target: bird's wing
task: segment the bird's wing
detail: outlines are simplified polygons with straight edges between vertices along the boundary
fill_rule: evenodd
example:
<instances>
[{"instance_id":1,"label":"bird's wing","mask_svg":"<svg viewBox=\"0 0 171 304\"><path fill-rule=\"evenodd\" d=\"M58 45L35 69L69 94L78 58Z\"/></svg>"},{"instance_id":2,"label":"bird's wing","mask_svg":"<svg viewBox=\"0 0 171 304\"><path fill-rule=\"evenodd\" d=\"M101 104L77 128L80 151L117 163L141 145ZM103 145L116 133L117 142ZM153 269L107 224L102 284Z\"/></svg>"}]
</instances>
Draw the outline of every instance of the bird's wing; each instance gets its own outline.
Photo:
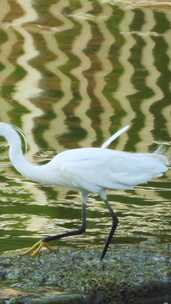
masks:
<instances>
[{"instance_id":1,"label":"bird's wing","mask_svg":"<svg viewBox=\"0 0 171 304\"><path fill-rule=\"evenodd\" d=\"M60 165L60 174L62 179L66 181L71 186L93 192L99 192L101 188L118 189L128 189L133 187L138 184L147 182L153 178L159 176L167 170L167 166L165 157L154 153L132 153L115 151L108 149L93 148L89 149L83 149L84 151L81 157L78 152L73 153L73 157L64 159Z\"/></svg>"}]
</instances>

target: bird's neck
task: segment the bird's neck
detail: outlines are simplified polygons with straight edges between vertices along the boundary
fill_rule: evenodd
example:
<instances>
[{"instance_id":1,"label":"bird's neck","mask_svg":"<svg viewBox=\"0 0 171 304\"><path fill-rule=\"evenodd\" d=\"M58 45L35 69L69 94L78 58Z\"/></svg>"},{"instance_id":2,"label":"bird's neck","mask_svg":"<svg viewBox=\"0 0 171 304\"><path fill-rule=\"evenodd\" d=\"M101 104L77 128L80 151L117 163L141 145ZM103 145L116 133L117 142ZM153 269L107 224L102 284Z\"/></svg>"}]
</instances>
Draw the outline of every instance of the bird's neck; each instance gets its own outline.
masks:
<instances>
[{"instance_id":1,"label":"bird's neck","mask_svg":"<svg viewBox=\"0 0 171 304\"><path fill-rule=\"evenodd\" d=\"M8 136L7 140L9 144L10 148L9 149L9 157L11 162L17 171L21 173L23 175L27 177L28 176L29 178L29 173L31 169L32 173L35 169L36 170L35 166L28 162L24 155L22 150L22 146L20 137L16 131L14 129L10 135L11 136Z\"/></svg>"}]
</instances>

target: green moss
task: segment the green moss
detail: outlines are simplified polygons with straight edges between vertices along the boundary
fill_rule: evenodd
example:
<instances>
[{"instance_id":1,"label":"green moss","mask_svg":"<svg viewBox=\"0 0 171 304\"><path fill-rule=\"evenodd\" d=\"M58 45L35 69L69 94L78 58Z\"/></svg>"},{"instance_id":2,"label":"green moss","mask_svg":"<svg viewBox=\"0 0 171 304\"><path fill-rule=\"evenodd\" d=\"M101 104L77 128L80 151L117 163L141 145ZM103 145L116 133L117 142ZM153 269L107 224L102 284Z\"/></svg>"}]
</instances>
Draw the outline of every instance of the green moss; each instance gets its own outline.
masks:
<instances>
[{"instance_id":1,"label":"green moss","mask_svg":"<svg viewBox=\"0 0 171 304\"><path fill-rule=\"evenodd\" d=\"M37 257L21 256L15 252L3 254L0 258L0 266L1 282L7 286L14 286L22 290L36 292L43 288L53 289L78 294L86 295L88 303L93 303L92 298L98 298L100 294L103 299L103 303L113 303L113 298L118 303L122 303L122 295L126 294L128 298L134 296L138 297L141 293L135 291L142 287L143 295L150 287L153 293L155 289L160 292L160 288L152 288L153 285L158 284L168 283L168 271L171 267L169 258L166 254L162 254L163 249L156 251L146 248L130 245L115 245L107 255L103 262L100 262L98 249L87 249L79 250L71 248L60 249L51 253L43 252ZM158 266L156 268L156 262Z\"/></svg>"}]
</instances>

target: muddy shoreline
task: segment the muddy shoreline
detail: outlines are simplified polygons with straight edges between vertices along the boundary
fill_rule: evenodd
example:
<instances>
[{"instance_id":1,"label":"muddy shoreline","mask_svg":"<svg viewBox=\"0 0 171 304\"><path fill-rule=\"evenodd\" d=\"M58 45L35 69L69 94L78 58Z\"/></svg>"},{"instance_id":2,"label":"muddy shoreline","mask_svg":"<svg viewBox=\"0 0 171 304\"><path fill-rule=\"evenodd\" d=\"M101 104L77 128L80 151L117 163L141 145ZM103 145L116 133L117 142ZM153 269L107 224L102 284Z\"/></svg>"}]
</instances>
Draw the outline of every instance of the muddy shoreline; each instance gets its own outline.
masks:
<instances>
[{"instance_id":1,"label":"muddy shoreline","mask_svg":"<svg viewBox=\"0 0 171 304\"><path fill-rule=\"evenodd\" d=\"M80 250L73 248L62 248L50 253L46 251L41 253L38 257L21 256L18 251L8 252L0 256L0 303L5 304L10 303L43 303L47 304L54 303L81 303L90 304L112 303L116 304L127 303L171 303L171 272L170 249L167 245L159 249L155 249L149 246L125 245L113 245L102 263L99 260L100 249L84 249Z\"/></svg>"}]
</instances>

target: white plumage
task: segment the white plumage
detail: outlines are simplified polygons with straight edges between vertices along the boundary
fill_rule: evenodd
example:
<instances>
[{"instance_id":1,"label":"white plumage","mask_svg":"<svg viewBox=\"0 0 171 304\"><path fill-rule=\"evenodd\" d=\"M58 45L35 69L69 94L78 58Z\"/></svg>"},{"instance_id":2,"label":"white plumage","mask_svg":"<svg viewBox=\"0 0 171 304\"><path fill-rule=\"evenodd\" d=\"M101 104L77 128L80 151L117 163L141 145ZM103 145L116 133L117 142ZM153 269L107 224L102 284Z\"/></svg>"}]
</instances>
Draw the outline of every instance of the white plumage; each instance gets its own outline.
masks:
<instances>
[{"instance_id":1,"label":"white plumage","mask_svg":"<svg viewBox=\"0 0 171 304\"><path fill-rule=\"evenodd\" d=\"M72 186L86 191L99 193L103 190L108 189L129 189L141 183L145 183L155 177L161 176L167 169L168 162L166 156L154 153L134 153L115 151L110 149L92 148L82 148L80 149L73 149L61 153L49 162L48 166L50 166L52 171L59 169L60 177L58 182L65 186Z\"/></svg>"},{"instance_id":2,"label":"white plumage","mask_svg":"<svg viewBox=\"0 0 171 304\"><path fill-rule=\"evenodd\" d=\"M3 136L8 142L10 147L9 154L9 158L16 169L23 175L32 180L48 186L59 186L72 188L81 191L83 198L83 209L85 208L87 196L89 192L98 193L105 202L113 219L117 220L116 216L107 201L106 196L106 189L127 189L132 188L139 184L148 182L154 178L162 175L168 168L168 159L160 151L160 149L153 153L134 153L112 150L107 148L110 143L128 129L128 126L126 126L113 135L103 144L101 148L83 148L67 150L57 155L45 165L38 165L30 164L26 159L23 154L21 146L21 141L16 129L10 125L5 123L0 123L0 136ZM111 231L101 257L103 258L106 252L114 231ZM46 238L46 242L52 239L57 239L59 236ZM73 234L65 233L63 237L68 236ZM83 210L83 216L85 216L85 210Z\"/></svg>"}]
</instances>

